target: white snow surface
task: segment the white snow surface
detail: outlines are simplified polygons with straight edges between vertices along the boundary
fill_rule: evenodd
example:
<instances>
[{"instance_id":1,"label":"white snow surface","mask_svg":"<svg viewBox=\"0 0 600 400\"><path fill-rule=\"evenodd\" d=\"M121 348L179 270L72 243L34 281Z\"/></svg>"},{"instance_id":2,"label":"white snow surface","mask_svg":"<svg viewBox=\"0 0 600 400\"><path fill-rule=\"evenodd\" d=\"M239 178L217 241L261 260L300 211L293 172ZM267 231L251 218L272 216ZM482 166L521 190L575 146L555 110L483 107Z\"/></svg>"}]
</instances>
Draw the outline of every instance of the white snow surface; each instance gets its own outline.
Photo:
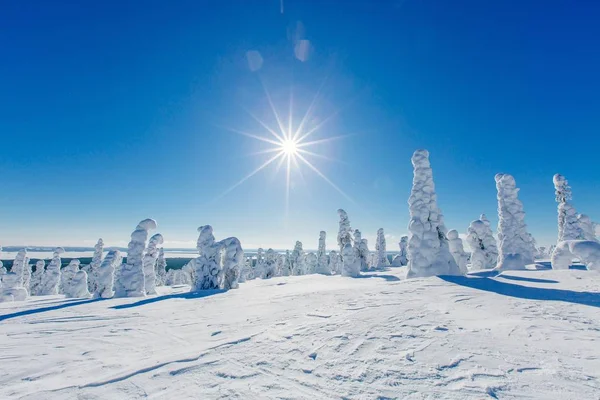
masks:
<instances>
[{"instance_id":1,"label":"white snow surface","mask_svg":"<svg viewBox=\"0 0 600 400\"><path fill-rule=\"evenodd\" d=\"M406 268L395 268L390 271L370 273L363 279L316 275L281 277L244 283L238 290L187 293L188 287L158 287L159 297L94 300L66 300L62 295L35 297L21 303L0 303L0 353L7 362L0 363L0 399L257 399L524 399L595 399L600 391L600 347L596 346L600 329L600 274L595 271L510 271L493 278L473 277L416 278L405 280Z\"/></svg>"}]
</instances>

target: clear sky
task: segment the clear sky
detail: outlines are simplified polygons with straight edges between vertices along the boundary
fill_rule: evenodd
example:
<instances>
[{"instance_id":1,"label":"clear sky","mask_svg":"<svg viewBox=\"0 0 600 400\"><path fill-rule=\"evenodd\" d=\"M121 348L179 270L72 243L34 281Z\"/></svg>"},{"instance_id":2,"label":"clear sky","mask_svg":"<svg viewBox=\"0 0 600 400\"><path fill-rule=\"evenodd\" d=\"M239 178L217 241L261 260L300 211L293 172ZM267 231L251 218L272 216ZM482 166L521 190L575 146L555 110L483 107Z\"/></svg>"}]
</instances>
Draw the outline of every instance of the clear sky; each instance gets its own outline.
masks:
<instances>
[{"instance_id":1,"label":"clear sky","mask_svg":"<svg viewBox=\"0 0 600 400\"><path fill-rule=\"evenodd\" d=\"M495 173L502 172L515 175L531 232L541 243L550 244L557 234L552 175L559 171L571 181L576 209L600 221L599 133L600 87L600 3L596 1L367 0L341 1L262 0L200 1L56 1L4 1L0 7L0 245L91 245L101 236L108 245L125 245L139 220L149 217L156 219L169 247L194 247L198 225L213 224L216 237L238 236L245 247L292 248L297 239L307 248L316 249L319 230L327 230L329 246L335 244L339 207L347 209L353 227L361 229L373 249L376 230L382 226L389 235L388 249L396 249L399 236L407 232L409 195L412 178L411 153L418 148L429 149L439 201L447 226L465 232L469 222L484 212L496 223ZM286 202L286 162L278 171L276 161L231 191L226 191L276 153L261 153L273 145L233 132L240 131L275 139L251 114L278 131L264 87L285 123L291 108L294 132L315 95L319 95L303 131L319 127L306 141L332 139L304 148L329 158L305 155L308 160L345 194L347 198L302 162L291 168L289 198Z\"/></svg>"}]
</instances>

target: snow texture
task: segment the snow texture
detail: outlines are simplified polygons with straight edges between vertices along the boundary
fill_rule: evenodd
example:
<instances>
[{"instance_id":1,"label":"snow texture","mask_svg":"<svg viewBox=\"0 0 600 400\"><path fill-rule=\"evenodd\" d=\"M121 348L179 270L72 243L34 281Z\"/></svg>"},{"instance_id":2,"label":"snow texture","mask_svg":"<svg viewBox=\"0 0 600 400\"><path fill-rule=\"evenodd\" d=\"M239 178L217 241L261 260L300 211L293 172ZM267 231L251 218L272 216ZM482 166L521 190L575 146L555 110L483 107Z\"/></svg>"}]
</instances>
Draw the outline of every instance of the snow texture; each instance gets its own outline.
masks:
<instances>
[{"instance_id":1,"label":"snow texture","mask_svg":"<svg viewBox=\"0 0 600 400\"><path fill-rule=\"evenodd\" d=\"M42 277L38 292L38 295L58 295L59 286L61 281L61 254L64 253L64 249L61 246L55 249L53 257L51 261L47 266L45 271Z\"/></svg>"},{"instance_id":2,"label":"snow texture","mask_svg":"<svg viewBox=\"0 0 600 400\"><path fill-rule=\"evenodd\" d=\"M570 202L572 195L571 189L565 177L560 174L555 174L553 178L555 190L555 197L558 204L558 242L561 242L565 240L574 240L581 239L577 214L575 209Z\"/></svg>"},{"instance_id":3,"label":"snow texture","mask_svg":"<svg viewBox=\"0 0 600 400\"><path fill-rule=\"evenodd\" d=\"M454 258L462 274L466 274L468 272L467 268L468 254L464 250L462 239L459 236L458 231L454 230L450 230L447 235L450 252Z\"/></svg>"},{"instance_id":4,"label":"snow texture","mask_svg":"<svg viewBox=\"0 0 600 400\"><path fill-rule=\"evenodd\" d=\"M414 169L413 184L408 202L410 215L409 229L410 235L408 246L408 277L425 277L439 275L460 275L461 271L450 253L446 232L441 211L438 207L432 171L429 160L429 154L427 150L416 150L411 159Z\"/></svg>"},{"instance_id":5,"label":"snow texture","mask_svg":"<svg viewBox=\"0 0 600 400\"><path fill-rule=\"evenodd\" d=\"M468 229L466 240L471 250L471 264L470 269L474 271L485 269L492 269L497 265L498 253L496 241L493 235L489 221L483 213L479 219L471 222Z\"/></svg>"},{"instance_id":6,"label":"snow texture","mask_svg":"<svg viewBox=\"0 0 600 400\"><path fill-rule=\"evenodd\" d=\"M352 230L350 226L349 218L346 212L342 209L338 209L338 214L340 219L339 222L339 229L337 239L338 245L340 249L340 253L343 253L343 249L345 248L346 244L352 244Z\"/></svg>"},{"instance_id":7,"label":"snow texture","mask_svg":"<svg viewBox=\"0 0 600 400\"><path fill-rule=\"evenodd\" d=\"M157 278L156 273L156 266L159 254L159 250L158 246L161 246L164 242L163 236L161 234L157 233L150 238L143 259L144 282L146 294L148 295L152 295L156 294L156 282Z\"/></svg>"},{"instance_id":8,"label":"snow texture","mask_svg":"<svg viewBox=\"0 0 600 400\"><path fill-rule=\"evenodd\" d=\"M93 257L88 269L89 270L88 277L88 289L90 293L95 293L97 288L97 281L100 267L102 263L102 259L104 248L104 243L102 238L100 238L94 248Z\"/></svg>"},{"instance_id":9,"label":"snow texture","mask_svg":"<svg viewBox=\"0 0 600 400\"><path fill-rule=\"evenodd\" d=\"M408 264L408 236L402 236L400 241L399 244L399 254L395 256L392 262L392 266L397 267L399 267L404 266Z\"/></svg>"},{"instance_id":10,"label":"snow texture","mask_svg":"<svg viewBox=\"0 0 600 400\"><path fill-rule=\"evenodd\" d=\"M119 250L110 250L103 260L98 270L96 281L96 290L94 293L94 297L99 298L112 298L115 294L114 289L114 284L116 271L122 262L122 257Z\"/></svg>"},{"instance_id":11,"label":"snow texture","mask_svg":"<svg viewBox=\"0 0 600 400\"><path fill-rule=\"evenodd\" d=\"M380 268L386 267L390 264L387 256L386 245L386 241L384 232L383 228L379 228L377 232L376 251L376 256L375 267Z\"/></svg>"},{"instance_id":12,"label":"snow texture","mask_svg":"<svg viewBox=\"0 0 600 400\"><path fill-rule=\"evenodd\" d=\"M525 265L533 263L534 259L534 248L531 238L526 229L525 218L525 214L522 203L518 198L518 194L519 190L513 177L507 174L497 174L495 177L497 189L499 223L498 224L498 238L500 245L497 265L494 269L501 270L515 270L524 269Z\"/></svg>"},{"instance_id":13,"label":"snow texture","mask_svg":"<svg viewBox=\"0 0 600 400\"><path fill-rule=\"evenodd\" d=\"M156 265L156 286L161 286L165 285L166 279L167 269L167 263L164 252L164 248L160 247L158 257Z\"/></svg>"},{"instance_id":14,"label":"snow texture","mask_svg":"<svg viewBox=\"0 0 600 400\"><path fill-rule=\"evenodd\" d=\"M327 275L331 275L331 269L328 258L326 250L326 231L320 231L319 238L319 242L317 256L318 259L316 271L315 272L320 274Z\"/></svg>"},{"instance_id":15,"label":"snow texture","mask_svg":"<svg viewBox=\"0 0 600 400\"><path fill-rule=\"evenodd\" d=\"M306 273L305 269L305 254L303 248L302 242L297 241L290 257L290 263L292 275L303 275Z\"/></svg>"},{"instance_id":16,"label":"snow texture","mask_svg":"<svg viewBox=\"0 0 600 400\"><path fill-rule=\"evenodd\" d=\"M122 264L115 278L115 283L114 288L116 297L142 297L146 295L143 262L144 251L146 247L149 231L156 229L157 225L153 219L145 219L138 224L135 231L132 232L130 241L128 247L126 263Z\"/></svg>"},{"instance_id":17,"label":"snow texture","mask_svg":"<svg viewBox=\"0 0 600 400\"><path fill-rule=\"evenodd\" d=\"M558 243L552 255L551 265L553 269L568 269L574 259L578 259L581 263L585 265L588 270L600 271L600 243L592 240L567 240Z\"/></svg>"}]
</instances>

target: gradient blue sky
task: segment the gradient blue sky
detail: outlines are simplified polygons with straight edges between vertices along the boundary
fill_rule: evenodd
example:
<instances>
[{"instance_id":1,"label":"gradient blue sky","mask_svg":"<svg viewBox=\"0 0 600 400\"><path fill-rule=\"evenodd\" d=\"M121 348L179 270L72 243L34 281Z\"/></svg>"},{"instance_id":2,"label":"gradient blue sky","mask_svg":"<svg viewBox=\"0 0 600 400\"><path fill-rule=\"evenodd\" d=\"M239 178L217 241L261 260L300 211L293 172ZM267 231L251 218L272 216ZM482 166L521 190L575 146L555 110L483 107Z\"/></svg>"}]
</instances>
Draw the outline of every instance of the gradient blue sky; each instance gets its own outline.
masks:
<instances>
[{"instance_id":1,"label":"gradient blue sky","mask_svg":"<svg viewBox=\"0 0 600 400\"><path fill-rule=\"evenodd\" d=\"M139 219L155 217L169 247L194 247L198 225L212 224L217 237L238 236L246 248L265 247L290 248L301 239L307 248L316 248L319 230L327 230L331 247L337 232L337 207L347 209L353 226L361 229L373 248L376 229L382 226L390 236L389 249L396 250L399 236L407 232L409 195L412 179L411 152L420 147L430 151L438 197L448 227L463 231L483 211L496 223L496 192L493 176L498 172L513 173L520 188L530 230L540 243L551 243L557 234L552 175L560 171L572 184L576 209L600 221L599 148L600 3L596 1L451 1L440 0L322 1L284 0L282 14L280 0L228 1L11 1L0 5L0 146L0 245L92 245L100 236L110 245L124 245ZM349 201L308 168L293 172L289 217L285 219L285 173L270 166L222 198L214 199L268 158L250 153L265 149L264 143L230 132L227 127L269 136L244 110L249 110L275 127L261 83L265 85L280 113L287 113L290 91L294 92L294 117L304 113L313 95L322 87L320 99L309 124L315 124L336 113L312 138L352 135L311 149L338 161L312 158L313 163L355 201ZM294 40L301 36L313 45L309 59L303 62L294 57ZM250 49L260 52L264 60L261 70L250 72L245 55Z\"/></svg>"}]
</instances>

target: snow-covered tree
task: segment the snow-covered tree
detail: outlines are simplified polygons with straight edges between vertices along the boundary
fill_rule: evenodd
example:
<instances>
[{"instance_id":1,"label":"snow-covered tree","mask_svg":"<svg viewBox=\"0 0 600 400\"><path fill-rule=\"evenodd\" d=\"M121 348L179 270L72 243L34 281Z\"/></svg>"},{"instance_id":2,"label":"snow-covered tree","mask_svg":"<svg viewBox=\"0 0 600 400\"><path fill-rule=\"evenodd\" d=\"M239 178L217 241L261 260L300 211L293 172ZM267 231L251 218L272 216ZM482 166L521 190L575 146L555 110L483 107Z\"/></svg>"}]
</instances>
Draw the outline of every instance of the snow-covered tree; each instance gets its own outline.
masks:
<instances>
[{"instance_id":1,"label":"snow-covered tree","mask_svg":"<svg viewBox=\"0 0 600 400\"><path fill-rule=\"evenodd\" d=\"M80 269L80 259L72 259L66 267L61 270L61 275L59 287L59 294L67 294L66 292L71 285L71 281L75 275Z\"/></svg>"},{"instance_id":2,"label":"snow-covered tree","mask_svg":"<svg viewBox=\"0 0 600 400\"><path fill-rule=\"evenodd\" d=\"M392 266L397 267L399 267L404 266L408 264L408 236L402 236L400 241L399 243L399 247L400 251L398 255L395 256L392 262Z\"/></svg>"},{"instance_id":3,"label":"snow-covered tree","mask_svg":"<svg viewBox=\"0 0 600 400\"><path fill-rule=\"evenodd\" d=\"M16 273L11 271L5 274L2 279L2 286L0 290L0 302L22 301L26 300L28 294L26 290L22 285L22 282L19 281L23 279Z\"/></svg>"},{"instance_id":4,"label":"snow-covered tree","mask_svg":"<svg viewBox=\"0 0 600 400\"><path fill-rule=\"evenodd\" d=\"M244 253L239 240L233 236L225 239L218 243L221 249L221 254L220 265L223 276L223 280L221 288L226 290L233 289L237 289L239 286L239 279L241 270L245 261Z\"/></svg>"},{"instance_id":5,"label":"snow-covered tree","mask_svg":"<svg viewBox=\"0 0 600 400\"><path fill-rule=\"evenodd\" d=\"M567 240L558 243L552 255L551 264L553 269L568 269L573 259L577 258L585 265L588 270L600 270L600 244L598 241L588 240Z\"/></svg>"},{"instance_id":6,"label":"snow-covered tree","mask_svg":"<svg viewBox=\"0 0 600 400\"><path fill-rule=\"evenodd\" d=\"M408 202L409 204L410 218L409 227L410 237L408 245L408 272L407 277L425 277L439 275L460 275L461 271L450 253L442 212L438 207L432 171L429 160L429 154L427 150L416 150L411 159L414 169L413 184Z\"/></svg>"},{"instance_id":7,"label":"snow-covered tree","mask_svg":"<svg viewBox=\"0 0 600 400\"><path fill-rule=\"evenodd\" d=\"M156 229L157 225L153 219L145 219L138 224L135 231L132 232L130 241L128 247L126 263L123 263L115 277L115 282L114 287L115 293L115 297L142 297L146 295L143 262L143 257L148 237L149 231Z\"/></svg>"},{"instance_id":8,"label":"snow-covered tree","mask_svg":"<svg viewBox=\"0 0 600 400\"><path fill-rule=\"evenodd\" d=\"M558 204L558 242L566 240L573 240L580 239L580 234L576 211L570 202L572 195L571 189L565 177L560 174L555 174L553 178L555 189L555 197Z\"/></svg>"},{"instance_id":9,"label":"snow-covered tree","mask_svg":"<svg viewBox=\"0 0 600 400\"><path fill-rule=\"evenodd\" d=\"M94 293L94 297L99 298L110 298L115 295L114 286L116 270L122 263L122 257L119 250L110 250L103 260L98 270L95 283L96 289Z\"/></svg>"},{"instance_id":10,"label":"snow-covered tree","mask_svg":"<svg viewBox=\"0 0 600 400\"><path fill-rule=\"evenodd\" d=\"M27 250L22 248L17 254L13 262L13 265L11 269L11 272L15 273L17 277L17 282L16 280L17 287L24 287L23 283L24 281L24 277L25 265L27 257Z\"/></svg>"},{"instance_id":11,"label":"snow-covered tree","mask_svg":"<svg viewBox=\"0 0 600 400\"><path fill-rule=\"evenodd\" d=\"M460 269L461 273L465 274L468 272L467 269L468 254L464 250L463 243L459 236L458 231L454 230L450 230L448 233L448 242L450 251Z\"/></svg>"},{"instance_id":12,"label":"snow-covered tree","mask_svg":"<svg viewBox=\"0 0 600 400\"><path fill-rule=\"evenodd\" d=\"M341 274L343 269L343 264L340 255L334 250L333 250L329 252L329 265L332 273L335 274Z\"/></svg>"},{"instance_id":13,"label":"snow-covered tree","mask_svg":"<svg viewBox=\"0 0 600 400\"><path fill-rule=\"evenodd\" d=\"M597 241L594 224L590 218L590 217L584 214L580 214L577 216L580 233L580 238L583 240L593 240Z\"/></svg>"},{"instance_id":14,"label":"snow-covered tree","mask_svg":"<svg viewBox=\"0 0 600 400\"><path fill-rule=\"evenodd\" d=\"M30 258L26 256L25 261L25 266L23 274L23 286L27 291L30 296L30 288L32 272L32 266L30 262Z\"/></svg>"},{"instance_id":15,"label":"snow-covered tree","mask_svg":"<svg viewBox=\"0 0 600 400\"><path fill-rule=\"evenodd\" d=\"M305 259L305 274L312 274L316 273L316 272L318 261L317 255L311 252L306 254Z\"/></svg>"},{"instance_id":16,"label":"snow-covered tree","mask_svg":"<svg viewBox=\"0 0 600 400\"><path fill-rule=\"evenodd\" d=\"M219 248L216 243L213 233L213 228L209 225L198 227L199 237L197 243L197 248L200 256L190 262L190 266L194 272L195 278L191 290L196 291L214 289L219 289L222 283L223 275L219 265Z\"/></svg>"},{"instance_id":17,"label":"snow-covered tree","mask_svg":"<svg viewBox=\"0 0 600 400\"><path fill-rule=\"evenodd\" d=\"M64 289L64 293L67 298L90 298L91 295L88 289L88 280L87 273L83 270L78 270L73 276L69 282L65 284Z\"/></svg>"},{"instance_id":18,"label":"snow-covered tree","mask_svg":"<svg viewBox=\"0 0 600 400\"><path fill-rule=\"evenodd\" d=\"M338 245L340 249L341 254L346 244L352 243L352 230L350 226L350 222L347 213L342 209L338 209L338 214L340 218L339 225L339 229L337 239Z\"/></svg>"},{"instance_id":19,"label":"snow-covered tree","mask_svg":"<svg viewBox=\"0 0 600 400\"><path fill-rule=\"evenodd\" d=\"M247 256L249 257L246 257L240 272L240 276L238 282L241 283L245 282L249 280L253 279L252 260L252 256Z\"/></svg>"},{"instance_id":20,"label":"snow-covered tree","mask_svg":"<svg viewBox=\"0 0 600 400\"><path fill-rule=\"evenodd\" d=\"M261 277L263 279L269 279L278 275L279 274L278 267L279 267L278 260L278 254L270 247L266 252L265 257L264 266Z\"/></svg>"},{"instance_id":21,"label":"snow-covered tree","mask_svg":"<svg viewBox=\"0 0 600 400\"><path fill-rule=\"evenodd\" d=\"M498 227L499 253L496 269L501 270L513 270L524 269L525 265L533 263L533 244L526 228L525 219L525 214L522 203L518 198L518 192L519 190L513 177L507 174L497 174L495 177L498 194L498 210L499 220Z\"/></svg>"},{"instance_id":22,"label":"snow-covered tree","mask_svg":"<svg viewBox=\"0 0 600 400\"><path fill-rule=\"evenodd\" d=\"M262 248L257 248L256 260L253 271L254 275L254 277L258 278L264 275L265 263L265 256L264 249Z\"/></svg>"},{"instance_id":23,"label":"snow-covered tree","mask_svg":"<svg viewBox=\"0 0 600 400\"><path fill-rule=\"evenodd\" d=\"M146 294L151 295L157 294L156 291L156 266L159 254L159 250L158 246L162 245L164 241L163 237L159 232L151 237L148 243L143 259L144 283Z\"/></svg>"},{"instance_id":24,"label":"snow-covered tree","mask_svg":"<svg viewBox=\"0 0 600 400\"><path fill-rule=\"evenodd\" d=\"M161 286L165 285L167 270L166 272L167 263L164 252L164 248L160 247L158 257L156 265L156 286Z\"/></svg>"},{"instance_id":25,"label":"snow-covered tree","mask_svg":"<svg viewBox=\"0 0 600 400\"><path fill-rule=\"evenodd\" d=\"M30 286L30 295L40 295L40 288L43 276L45 272L45 260L38 260L36 263L35 270L32 275Z\"/></svg>"},{"instance_id":26,"label":"snow-covered tree","mask_svg":"<svg viewBox=\"0 0 600 400\"><path fill-rule=\"evenodd\" d=\"M320 231L319 238L318 250L317 255L318 260L317 262L316 273L327 275L331 275L331 270L329 264L329 262L326 251L326 231Z\"/></svg>"},{"instance_id":27,"label":"snow-covered tree","mask_svg":"<svg viewBox=\"0 0 600 400\"><path fill-rule=\"evenodd\" d=\"M53 257L51 261L48 265L42 277L41 282L39 288L39 295L57 295L60 283L61 267L62 262L61 258L61 254L64 253L64 249L61 246L55 249Z\"/></svg>"},{"instance_id":28,"label":"snow-covered tree","mask_svg":"<svg viewBox=\"0 0 600 400\"><path fill-rule=\"evenodd\" d=\"M389 266L389 261L387 257L386 245L386 241L384 232L383 228L379 228L377 232L376 252L376 256L375 267L380 268Z\"/></svg>"},{"instance_id":29,"label":"snow-covered tree","mask_svg":"<svg viewBox=\"0 0 600 400\"><path fill-rule=\"evenodd\" d=\"M286 253L284 257L283 268L282 266L281 275L284 276L288 276L292 275L291 256L290 251L286 249Z\"/></svg>"},{"instance_id":30,"label":"snow-covered tree","mask_svg":"<svg viewBox=\"0 0 600 400\"><path fill-rule=\"evenodd\" d=\"M361 271L369 271L369 265L368 260L370 252L369 252L367 239L362 239L360 230L356 229L354 232L354 242L355 256L355 260L359 262ZM342 260L344 256L342 253Z\"/></svg>"},{"instance_id":31,"label":"snow-covered tree","mask_svg":"<svg viewBox=\"0 0 600 400\"><path fill-rule=\"evenodd\" d=\"M99 270L100 266L102 263L102 259L104 248L104 243L102 238L100 238L95 246L92 260L88 268L88 289L90 293L96 293L97 283L96 283Z\"/></svg>"},{"instance_id":32,"label":"snow-covered tree","mask_svg":"<svg viewBox=\"0 0 600 400\"><path fill-rule=\"evenodd\" d=\"M291 267L292 275L303 275L306 273L305 260L305 254L303 250L303 246L301 242L297 241L293 250L290 257L290 263Z\"/></svg>"},{"instance_id":33,"label":"snow-covered tree","mask_svg":"<svg viewBox=\"0 0 600 400\"><path fill-rule=\"evenodd\" d=\"M495 267L497 263L497 248L495 244L495 240L492 235L491 231L484 221L479 219L471 222L469 226L466 241L471 249L470 268L474 271L485 269L491 269Z\"/></svg>"},{"instance_id":34,"label":"snow-covered tree","mask_svg":"<svg viewBox=\"0 0 600 400\"><path fill-rule=\"evenodd\" d=\"M357 256L356 250L352 246L350 243L347 243L344 248L342 253L343 267L342 272L342 276L352 277L356 277L360 276L361 263Z\"/></svg>"},{"instance_id":35,"label":"snow-covered tree","mask_svg":"<svg viewBox=\"0 0 600 400\"><path fill-rule=\"evenodd\" d=\"M547 249L545 246L540 246L538 249L539 258L541 259L545 259L548 258L548 254Z\"/></svg>"}]
</instances>

